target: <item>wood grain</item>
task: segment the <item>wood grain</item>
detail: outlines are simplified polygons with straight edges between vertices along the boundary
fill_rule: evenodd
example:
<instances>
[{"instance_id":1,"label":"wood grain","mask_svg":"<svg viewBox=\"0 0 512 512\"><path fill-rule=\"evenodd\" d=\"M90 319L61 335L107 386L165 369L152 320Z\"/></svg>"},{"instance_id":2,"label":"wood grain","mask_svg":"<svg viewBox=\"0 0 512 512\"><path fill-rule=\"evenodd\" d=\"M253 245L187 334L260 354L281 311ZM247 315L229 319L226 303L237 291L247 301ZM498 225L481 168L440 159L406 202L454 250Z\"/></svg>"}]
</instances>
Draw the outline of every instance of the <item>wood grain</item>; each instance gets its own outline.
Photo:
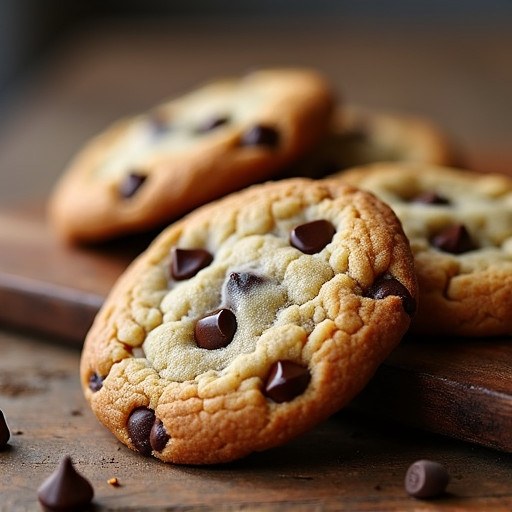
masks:
<instances>
[{"instance_id":1,"label":"wood grain","mask_svg":"<svg viewBox=\"0 0 512 512\"><path fill-rule=\"evenodd\" d=\"M78 471L90 480L95 490L93 511L127 512L176 511L200 512L215 511L287 512L292 511L324 512L333 511L433 511L491 510L497 512L510 510L512 506L512 455L498 453L482 447L468 448L467 444L402 426L385 420L369 421L365 415L353 410L342 411L305 435L281 447L253 455L233 463L208 467L176 466L140 456L123 445L95 419L83 398L78 377L79 352L76 348L46 343L42 351L40 341L20 335L0 332L0 407L4 412L12 434L8 448L0 452L0 510L7 512L39 511L36 498L37 488L54 470L63 455L70 455ZM404 492L403 480L408 465L420 458L434 459L445 465L451 477L447 495L431 502L414 500ZM106 482L114 476L121 484L116 488Z\"/></svg>"}]
</instances>

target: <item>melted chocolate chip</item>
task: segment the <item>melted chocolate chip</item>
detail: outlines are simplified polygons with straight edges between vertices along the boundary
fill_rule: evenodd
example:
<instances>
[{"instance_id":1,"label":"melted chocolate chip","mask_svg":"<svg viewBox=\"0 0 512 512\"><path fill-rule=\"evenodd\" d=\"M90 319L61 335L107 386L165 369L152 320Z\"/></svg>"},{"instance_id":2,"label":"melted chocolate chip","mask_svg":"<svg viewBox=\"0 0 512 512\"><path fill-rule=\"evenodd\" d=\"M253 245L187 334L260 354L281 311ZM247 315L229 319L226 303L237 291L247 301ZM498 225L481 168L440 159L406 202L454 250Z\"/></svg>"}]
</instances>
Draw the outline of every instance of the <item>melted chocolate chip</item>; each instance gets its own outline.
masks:
<instances>
[{"instance_id":1,"label":"melted chocolate chip","mask_svg":"<svg viewBox=\"0 0 512 512\"><path fill-rule=\"evenodd\" d=\"M155 419L155 414L153 410L144 407L140 407L132 411L132 412L127 422L127 428L129 436L136 450L143 455L150 455L152 450L150 442L150 435Z\"/></svg>"},{"instance_id":2,"label":"melted chocolate chip","mask_svg":"<svg viewBox=\"0 0 512 512\"><path fill-rule=\"evenodd\" d=\"M102 377L96 373L92 373L89 379L89 387L91 391L96 392L100 390L102 388L103 384L104 377Z\"/></svg>"},{"instance_id":3,"label":"melted chocolate chip","mask_svg":"<svg viewBox=\"0 0 512 512\"><path fill-rule=\"evenodd\" d=\"M310 381L311 376L308 369L292 361L282 360L273 364L267 377L264 389L266 395L275 402L280 403L290 401L305 391Z\"/></svg>"},{"instance_id":4,"label":"melted chocolate chip","mask_svg":"<svg viewBox=\"0 0 512 512\"><path fill-rule=\"evenodd\" d=\"M230 121L229 117L225 116L221 116L217 117L214 117L206 121L200 126L196 130L197 133L200 134L208 132L228 123Z\"/></svg>"},{"instance_id":5,"label":"melted chocolate chip","mask_svg":"<svg viewBox=\"0 0 512 512\"><path fill-rule=\"evenodd\" d=\"M230 274L229 279L227 283L227 289L228 293L237 293L241 292L245 293L250 291L253 287L257 286L262 283L263 283L264 279L263 278L252 273L246 272L234 272Z\"/></svg>"},{"instance_id":6,"label":"melted chocolate chip","mask_svg":"<svg viewBox=\"0 0 512 512\"><path fill-rule=\"evenodd\" d=\"M4 416L3 411L0 410L0 450L6 446L10 438L10 432Z\"/></svg>"},{"instance_id":7,"label":"melted chocolate chip","mask_svg":"<svg viewBox=\"0 0 512 512\"><path fill-rule=\"evenodd\" d=\"M397 296L402 300L402 304L405 312L411 317L416 311L416 302L412 297L408 289L394 277L386 274L378 278L369 289L366 295L367 296L374 299L379 300L383 299L389 296Z\"/></svg>"},{"instance_id":8,"label":"melted chocolate chip","mask_svg":"<svg viewBox=\"0 0 512 512\"><path fill-rule=\"evenodd\" d=\"M466 227L462 224L455 224L446 228L432 237L430 241L432 245L442 251L454 254L461 254L475 249L475 246Z\"/></svg>"},{"instance_id":9,"label":"melted chocolate chip","mask_svg":"<svg viewBox=\"0 0 512 512\"><path fill-rule=\"evenodd\" d=\"M449 205L450 201L442 196L435 192L428 192L421 194L412 198L411 202L420 204L429 205Z\"/></svg>"},{"instance_id":10,"label":"melted chocolate chip","mask_svg":"<svg viewBox=\"0 0 512 512\"><path fill-rule=\"evenodd\" d=\"M149 438L152 449L160 453L165 447L170 438L165 428L165 427L160 419L156 419L151 429L150 438Z\"/></svg>"},{"instance_id":11,"label":"melted chocolate chip","mask_svg":"<svg viewBox=\"0 0 512 512\"><path fill-rule=\"evenodd\" d=\"M244 146L265 146L275 148L279 143L279 134L275 128L264 125L255 125L244 133L242 135L240 143Z\"/></svg>"},{"instance_id":12,"label":"melted chocolate chip","mask_svg":"<svg viewBox=\"0 0 512 512\"><path fill-rule=\"evenodd\" d=\"M176 280L183 280L188 279L196 275L199 270L208 266L213 260L213 256L207 251L203 249L184 249L174 248L172 252L171 271L172 277Z\"/></svg>"},{"instance_id":13,"label":"melted chocolate chip","mask_svg":"<svg viewBox=\"0 0 512 512\"><path fill-rule=\"evenodd\" d=\"M237 328L236 316L228 309L220 309L198 320L195 326L195 338L197 345L201 348L212 350L221 348L227 346L232 340Z\"/></svg>"},{"instance_id":14,"label":"melted chocolate chip","mask_svg":"<svg viewBox=\"0 0 512 512\"><path fill-rule=\"evenodd\" d=\"M82 510L89 505L93 498L94 494L93 488L89 481L76 471L69 456L65 456L61 461L56 471L45 480L38 490L37 496L40 503L49 511L71 512Z\"/></svg>"},{"instance_id":15,"label":"melted chocolate chip","mask_svg":"<svg viewBox=\"0 0 512 512\"><path fill-rule=\"evenodd\" d=\"M143 174L134 172L126 175L122 181L119 186L119 192L120 196L126 199L131 198L136 193L146 180L147 176Z\"/></svg>"},{"instance_id":16,"label":"melted chocolate chip","mask_svg":"<svg viewBox=\"0 0 512 512\"><path fill-rule=\"evenodd\" d=\"M421 498L434 498L444 494L449 481L449 476L447 471L444 466L436 462L428 460L419 460L412 464L407 470L405 478L405 489L408 494L414 497Z\"/></svg>"},{"instance_id":17,"label":"melted chocolate chip","mask_svg":"<svg viewBox=\"0 0 512 512\"><path fill-rule=\"evenodd\" d=\"M332 239L335 232L334 226L328 220L318 220L300 225L291 231L290 241L291 245L306 254L312 254L320 252Z\"/></svg>"}]
</instances>

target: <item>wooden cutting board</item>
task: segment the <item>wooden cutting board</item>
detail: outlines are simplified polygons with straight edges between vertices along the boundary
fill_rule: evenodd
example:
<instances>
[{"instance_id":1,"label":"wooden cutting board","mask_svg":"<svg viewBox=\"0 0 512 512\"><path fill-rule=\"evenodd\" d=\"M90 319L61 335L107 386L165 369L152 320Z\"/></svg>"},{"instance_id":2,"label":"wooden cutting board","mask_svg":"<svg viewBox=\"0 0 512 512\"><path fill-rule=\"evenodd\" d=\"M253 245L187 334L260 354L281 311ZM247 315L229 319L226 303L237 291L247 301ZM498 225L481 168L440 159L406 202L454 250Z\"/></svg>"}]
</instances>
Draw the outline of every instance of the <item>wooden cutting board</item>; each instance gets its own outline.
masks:
<instances>
[{"instance_id":1,"label":"wooden cutting board","mask_svg":"<svg viewBox=\"0 0 512 512\"><path fill-rule=\"evenodd\" d=\"M512 340L503 338L476 340L443 338L426 339L406 338L379 370L371 382L352 405L377 418L382 417L503 451L512 452ZM113 283L133 258L145 248L155 234L123 240L95 247L75 248L60 244L51 234L46 224L42 205L28 205L0 210L0 324L37 333L41 339L58 338L79 348L92 321Z\"/></svg>"}]
</instances>

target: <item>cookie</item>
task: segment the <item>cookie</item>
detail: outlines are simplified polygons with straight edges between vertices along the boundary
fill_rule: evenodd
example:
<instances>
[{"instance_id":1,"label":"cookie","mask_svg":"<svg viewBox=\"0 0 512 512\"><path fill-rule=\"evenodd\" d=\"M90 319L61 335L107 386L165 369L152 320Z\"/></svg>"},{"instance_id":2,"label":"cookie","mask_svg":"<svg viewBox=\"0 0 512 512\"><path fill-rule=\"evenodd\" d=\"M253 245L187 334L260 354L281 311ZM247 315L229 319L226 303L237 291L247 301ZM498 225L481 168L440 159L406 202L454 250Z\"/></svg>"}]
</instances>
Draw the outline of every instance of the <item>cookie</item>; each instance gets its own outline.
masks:
<instances>
[{"instance_id":1,"label":"cookie","mask_svg":"<svg viewBox=\"0 0 512 512\"><path fill-rule=\"evenodd\" d=\"M343 169L372 163L390 161L404 161L421 162L443 166L458 166L461 160L460 155L454 144L441 128L429 120L421 117L403 113L383 111L350 104L337 107L328 136L298 163L285 170L284 177L298 176L316 178L321 178Z\"/></svg>"},{"instance_id":2,"label":"cookie","mask_svg":"<svg viewBox=\"0 0 512 512\"><path fill-rule=\"evenodd\" d=\"M86 145L62 176L49 201L49 220L58 236L72 242L94 242L130 233L159 227L202 204L238 189L268 179L307 151L326 134L333 109L333 95L325 79L313 71L302 69L267 69L253 72L241 78L220 79L207 84L181 97L163 104L144 114L117 122Z\"/></svg>"},{"instance_id":3,"label":"cookie","mask_svg":"<svg viewBox=\"0 0 512 512\"><path fill-rule=\"evenodd\" d=\"M399 223L392 210L372 195L335 182L297 178L254 186L204 206L165 229L122 275L101 309L85 341L81 362L81 379L85 396L96 416L124 443L136 451L173 463L204 464L225 462L284 443L303 433L348 403L362 388L409 328L417 293L412 254Z\"/></svg>"},{"instance_id":4,"label":"cookie","mask_svg":"<svg viewBox=\"0 0 512 512\"><path fill-rule=\"evenodd\" d=\"M512 318L509 311L512 300L512 179L504 175L479 173L472 171L436 167L424 164L377 164L350 170L339 174L340 181L370 190L392 207L402 222L414 253L420 293L419 308L410 330L419 333L479 337L512 334Z\"/></svg>"}]
</instances>

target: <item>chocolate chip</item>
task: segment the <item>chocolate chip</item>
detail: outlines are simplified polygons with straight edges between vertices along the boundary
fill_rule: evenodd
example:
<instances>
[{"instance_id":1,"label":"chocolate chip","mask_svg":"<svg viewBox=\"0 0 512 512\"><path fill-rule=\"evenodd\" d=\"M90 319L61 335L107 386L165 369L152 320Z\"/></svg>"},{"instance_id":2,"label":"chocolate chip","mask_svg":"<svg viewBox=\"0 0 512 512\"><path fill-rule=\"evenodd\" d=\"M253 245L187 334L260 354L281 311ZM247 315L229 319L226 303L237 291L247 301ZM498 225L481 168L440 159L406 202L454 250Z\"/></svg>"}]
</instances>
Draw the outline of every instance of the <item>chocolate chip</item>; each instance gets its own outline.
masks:
<instances>
[{"instance_id":1,"label":"chocolate chip","mask_svg":"<svg viewBox=\"0 0 512 512\"><path fill-rule=\"evenodd\" d=\"M207 251L203 249L184 249L174 248L172 252L171 271L172 277L176 280L184 280L194 276L200 270L208 266L213 260L213 256Z\"/></svg>"},{"instance_id":2,"label":"chocolate chip","mask_svg":"<svg viewBox=\"0 0 512 512\"><path fill-rule=\"evenodd\" d=\"M225 116L221 116L217 117L214 117L205 121L202 125L197 128L196 131L199 134L205 133L213 130L220 126L226 124L230 121L229 117Z\"/></svg>"},{"instance_id":3,"label":"chocolate chip","mask_svg":"<svg viewBox=\"0 0 512 512\"><path fill-rule=\"evenodd\" d=\"M150 444L153 449L158 452L161 452L165 447L170 438L167 432L165 427L160 419L156 419L151 429L150 436Z\"/></svg>"},{"instance_id":4,"label":"chocolate chip","mask_svg":"<svg viewBox=\"0 0 512 512\"><path fill-rule=\"evenodd\" d=\"M449 205L450 201L442 196L435 192L428 192L421 194L412 198L411 202L420 204L431 205Z\"/></svg>"},{"instance_id":5,"label":"chocolate chip","mask_svg":"<svg viewBox=\"0 0 512 512\"><path fill-rule=\"evenodd\" d=\"M119 186L119 192L120 196L126 199L131 198L138 190L146 180L147 176L143 174L134 172L129 174L125 176L123 180Z\"/></svg>"},{"instance_id":6,"label":"chocolate chip","mask_svg":"<svg viewBox=\"0 0 512 512\"><path fill-rule=\"evenodd\" d=\"M279 143L279 134L275 128L264 125L255 125L245 132L242 135L240 143L244 146L265 146L275 148Z\"/></svg>"},{"instance_id":7,"label":"chocolate chip","mask_svg":"<svg viewBox=\"0 0 512 512\"><path fill-rule=\"evenodd\" d=\"M2 410L0 410L0 450L6 446L10 438L10 432L7 424Z\"/></svg>"},{"instance_id":8,"label":"chocolate chip","mask_svg":"<svg viewBox=\"0 0 512 512\"><path fill-rule=\"evenodd\" d=\"M129 436L136 450L143 455L150 455L152 450L150 442L150 435L155 419L155 414L153 410L143 407L133 410L127 422L127 428Z\"/></svg>"},{"instance_id":9,"label":"chocolate chip","mask_svg":"<svg viewBox=\"0 0 512 512\"><path fill-rule=\"evenodd\" d=\"M76 471L69 456L64 456L55 472L47 478L39 488L37 494L39 502L49 511L70 512L82 510L89 505L93 498L94 494L93 488L89 481Z\"/></svg>"},{"instance_id":10,"label":"chocolate chip","mask_svg":"<svg viewBox=\"0 0 512 512\"><path fill-rule=\"evenodd\" d=\"M389 296L397 296L402 300L402 304L405 312L411 317L416 311L416 302L412 297L408 289L404 285L391 275L386 274L381 276L375 281L367 292L366 296L378 300L384 299Z\"/></svg>"},{"instance_id":11,"label":"chocolate chip","mask_svg":"<svg viewBox=\"0 0 512 512\"><path fill-rule=\"evenodd\" d=\"M297 396L304 392L308 385L311 377L308 369L294 362L285 360L281 360L273 364L267 377L264 389L266 395L275 402L280 403L290 401Z\"/></svg>"},{"instance_id":12,"label":"chocolate chip","mask_svg":"<svg viewBox=\"0 0 512 512\"><path fill-rule=\"evenodd\" d=\"M303 252L307 254L313 254L319 252L331 241L335 231L334 227L328 220L318 220L300 225L291 231L290 241L291 245Z\"/></svg>"},{"instance_id":13,"label":"chocolate chip","mask_svg":"<svg viewBox=\"0 0 512 512\"><path fill-rule=\"evenodd\" d=\"M427 460L419 460L412 464L407 470L405 478L405 489L408 494L414 497L421 498L434 498L440 496L445 493L446 488L449 482L449 476L445 467L438 462Z\"/></svg>"},{"instance_id":14,"label":"chocolate chip","mask_svg":"<svg viewBox=\"0 0 512 512\"><path fill-rule=\"evenodd\" d=\"M430 241L432 245L442 251L454 254L461 254L475 249L475 245L472 240L470 235L466 228L463 224L455 224L446 228L432 237Z\"/></svg>"},{"instance_id":15,"label":"chocolate chip","mask_svg":"<svg viewBox=\"0 0 512 512\"><path fill-rule=\"evenodd\" d=\"M103 384L104 377L102 377L96 373L92 373L89 379L89 387L93 392L97 392L98 391L102 388Z\"/></svg>"},{"instance_id":16,"label":"chocolate chip","mask_svg":"<svg viewBox=\"0 0 512 512\"><path fill-rule=\"evenodd\" d=\"M220 309L198 320L195 326L195 337L197 345L201 348L212 350L221 348L227 346L232 340L237 328L236 316L228 309Z\"/></svg>"}]
</instances>

